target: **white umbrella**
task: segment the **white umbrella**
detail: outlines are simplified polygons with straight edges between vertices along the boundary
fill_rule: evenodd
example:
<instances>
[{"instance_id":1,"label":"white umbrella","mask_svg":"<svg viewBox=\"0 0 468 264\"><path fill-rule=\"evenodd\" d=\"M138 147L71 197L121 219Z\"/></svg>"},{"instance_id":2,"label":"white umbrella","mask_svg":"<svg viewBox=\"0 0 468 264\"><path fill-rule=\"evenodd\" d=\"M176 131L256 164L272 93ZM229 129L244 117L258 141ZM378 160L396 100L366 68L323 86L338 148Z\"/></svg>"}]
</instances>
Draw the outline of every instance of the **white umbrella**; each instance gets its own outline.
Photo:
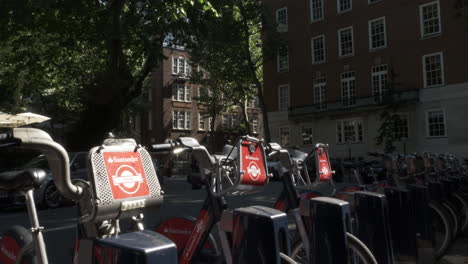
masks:
<instances>
[{"instance_id":1,"label":"white umbrella","mask_svg":"<svg viewBox=\"0 0 468 264\"><path fill-rule=\"evenodd\" d=\"M28 112L24 113L22 113L15 115L5 116L5 118L1 119L0 120L0 126L15 127L26 125L34 123L40 123L45 121L50 120L50 118L45 116L40 115Z\"/></svg>"},{"instance_id":2,"label":"white umbrella","mask_svg":"<svg viewBox=\"0 0 468 264\"><path fill-rule=\"evenodd\" d=\"M16 127L25 124L22 122L20 122L9 120L14 117L14 115L2 112L0 112L0 128L5 127Z\"/></svg>"}]
</instances>

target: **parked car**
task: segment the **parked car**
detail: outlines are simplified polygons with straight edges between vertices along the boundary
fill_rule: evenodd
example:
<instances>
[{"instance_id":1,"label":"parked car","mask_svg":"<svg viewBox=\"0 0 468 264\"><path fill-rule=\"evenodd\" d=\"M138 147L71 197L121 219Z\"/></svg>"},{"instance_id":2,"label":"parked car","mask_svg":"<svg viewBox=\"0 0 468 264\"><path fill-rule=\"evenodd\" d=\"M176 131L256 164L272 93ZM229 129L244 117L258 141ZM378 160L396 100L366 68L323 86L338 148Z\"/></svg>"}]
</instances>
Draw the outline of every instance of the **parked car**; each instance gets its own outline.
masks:
<instances>
[{"instance_id":1,"label":"parked car","mask_svg":"<svg viewBox=\"0 0 468 264\"><path fill-rule=\"evenodd\" d=\"M46 181L38 188L34 191L35 200L38 206L46 208L56 208L68 202L72 202L62 196L55 186L48 162L44 155L40 155L14 170L24 170L30 168L39 168L45 170L48 175ZM88 180L86 166L87 152L71 152L69 155L71 180L77 179ZM0 191L0 207L19 206L24 205L24 196L17 192L4 192Z\"/></svg>"}]
</instances>

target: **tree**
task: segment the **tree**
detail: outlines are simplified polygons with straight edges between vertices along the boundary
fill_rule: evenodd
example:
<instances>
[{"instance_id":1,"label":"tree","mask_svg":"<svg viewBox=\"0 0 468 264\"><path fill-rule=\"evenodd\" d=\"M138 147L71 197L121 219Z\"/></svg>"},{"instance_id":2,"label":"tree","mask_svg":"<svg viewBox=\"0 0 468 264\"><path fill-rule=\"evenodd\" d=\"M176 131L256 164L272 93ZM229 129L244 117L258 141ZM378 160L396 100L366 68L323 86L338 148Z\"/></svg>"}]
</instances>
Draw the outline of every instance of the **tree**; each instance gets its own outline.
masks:
<instances>
[{"instance_id":1,"label":"tree","mask_svg":"<svg viewBox=\"0 0 468 264\"><path fill-rule=\"evenodd\" d=\"M260 1L252 0L231 0L227 1L215 0L211 2L219 15L215 17L208 13L202 16L189 14L190 28L183 42L190 51L192 63L199 65L210 74L205 78L224 83L219 86L211 86L213 93L220 93L229 98L228 104L240 106L243 116L243 125L250 131L250 124L246 109L246 104L257 96L263 113L263 121L266 141L270 141L268 117L263 95L263 63L271 54L270 49L262 49L262 47L271 47L275 49L276 42L272 41L267 45L263 45L263 40L268 38L262 38L262 24L265 12L264 7ZM274 32L269 30L265 31Z\"/></svg>"},{"instance_id":2,"label":"tree","mask_svg":"<svg viewBox=\"0 0 468 264\"><path fill-rule=\"evenodd\" d=\"M395 132L396 125L401 122L401 117L396 113L401 106L401 100L397 97L398 95L396 88L399 84L395 80L397 76L393 69L390 69L389 80L387 84L387 90L385 94L383 94L382 101L381 103L387 107L383 110L380 115L381 125L378 130L378 135L375 139L377 145L384 145L384 153L391 153L395 150L394 141L401 140Z\"/></svg>"},{"instance_id":3,"label":"tree","mask_svg":"<svg viewBox=\"0 0 468 264\"><path fill-rule=\"evenodd\" d=\"M18 111L25 105L23 101L40 102L39 98L53 98L54 104L57 108L54 114L69 113L77 119L77 125L72 135L73 149L84 149L100 143L104 135L119 125L121 112L132 100L140 95L144 81L162 57L162 43L169 33L176 35L184 31L187 9L192 12L217 14L208 0L174 0L170 1L150 0L129 1L119 0L88 0L84 1L64 0L31 1L25 0L8 0L0 2L0 68L0 87L2 93L12 97L7 100L0 100L0 110ZM51 105L43 103L44 108Z\"/></svg>"}]
</instances>

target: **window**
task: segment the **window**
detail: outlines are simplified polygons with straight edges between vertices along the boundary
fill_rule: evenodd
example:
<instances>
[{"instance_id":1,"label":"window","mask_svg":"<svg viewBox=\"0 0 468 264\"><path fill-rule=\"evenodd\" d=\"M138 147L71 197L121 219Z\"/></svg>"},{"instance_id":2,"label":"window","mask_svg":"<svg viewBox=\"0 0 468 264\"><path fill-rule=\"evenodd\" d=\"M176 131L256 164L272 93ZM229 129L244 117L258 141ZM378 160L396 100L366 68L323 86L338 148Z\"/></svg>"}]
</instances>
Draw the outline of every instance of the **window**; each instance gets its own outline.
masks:
<instances>
[{"instance_id":1,"label":"window","mask_svg":"<svg viewBox=\"0 0 468 264\"><path fill-rule=\"evenodd\" d=\"M278 27L278 32L287 32L288 30L288 23L287 8L285 7L283 8L281 8L276 11L276 19Z\"/></svg>"},{"instance_id":2,"label":"window","mask_svg":"<svg viewBox=\"0 0 468 264\"><path fill-rule=\"evenodd\" d=\"M322 35L312 38L312 63L320 63L325 62L325 39L324 35Z\"/></svg>"},{"instance_id":3,"label":"window","mask_svg":"<svg viewBox=\"0 0 468 264\"><path fill-rule=\"evenodd\" d=\"M388 74L387 69L387 65L380 65L372 67L371 71L372 87L374 102L378 103L382 101L384 96L388 89L387 84Z\"/></svg>"},{"instance_id":4,"label":"window","mask_svg":"<svg viewBox=\"0 0 468 264\"><path fill-rule=\"evenodd\" d=\"M338 31L339 51L339 55L340 57L353 55L353 29L352 27L348 27L346 28L341 29Z\"/></svg>"},{"instance_id":5,"label":"window","mask_svg":"<svg viewBox=\"0 0 468 264\"><path fill-rule=\"evenodd\" d=\"M191 112L189 111L173 111L173 129L187 129L187 130L191 129Z\"/></svg>"},{"instance_id":6,"label":"window","mask_svg":"<svg viewBox=\"0 0 468 264\"><path fill-rule=\"evenodd\" d=\"M352 9L352 0L337 0L337 12L340 13L341 13L353 10Z\"/></svg>"},{"instance_id":7,"label":"window","mask_svg":"<svg viewBox=\"0 0 468 264\"><path fill-rule=\"evenodd\" d=\"M184 74L185 72L185 58L181 56L180 58L179 56L178 63L178 72L176 73L180 74Z\"/></svg>"},{"instance_id":8,"label":"window","mask_svg":"<svg viewBox=\"0 0 468 264\"><path fill-rule=\"evenodd\" d=\"M395 120L394 127L394 135L397 140L402 140L403 138L407 139L409 134L408 131L409 131L408 116L407 114L399 114L398 117L399 118Z\"/></svg>"},{"instance_id":9,"label":"window","mask_svg":"<svg viewBox=\"0 0 468 264\"><path fill-rule=\"evenodd\" d=\"M148 130L152 130L153 128L153 115L152 110L148 112Z\"/></svg>"},{"instance_id":10,"label":"window","mask_svg":"<svg viewBox=\"0 0 468 264\"><path fill-rule=\"evenodd\" d=\"M235 128L237 125L237 114L223 114L222 117L222 127L225 128Z\"/></svg>"},{"instance_id":11,"label":"window","mask_svg":"<svg viewBox=\"0 0 468 264\"><path fill-rule=\"evenodd\" d=\"M206 129L205 127L206 123L205 125L205 119L206 113L199 113L198 116L199 126L198 126L200 131L201 129L202 131Z\"/></svg>"},{"instance_id":12,"label":"window","mask_svg":"<svg viewBox=\"0 0 468 264\"><path fill-rule=\"evenodd\" d=\"M177 57L173 57L173 63L172 72L173 74L177 74L178 72L178 59Z\"/></svg>"},{"instance_id":13,"label":"window","mask_svg":"<svg viewBox=\"0 0 468 264\"><path fill-rule=\"evenodd\" d=\"M442 137L446 136L445 114L443 109L433 109L435 110L430 110L426 112L426 116L427 132L428 137Z\"/></svg>"},{"instance_id":14,"label":"window","mask_svg":"<svg viewBox=\"0 0 468 264\"><path fill-rule=\"evenodd\" d=\"M310 128L303 127L302 130L302 144L305 145L312 145L313 143L313 137L312 128L308 127Z\"/></svg>"},{"instance_id":15,"label":"window","mask_svg":"<svg viewBox=\"0 0 468 264\"><path fill-rule=\"evenodd\" d=\"M421 37L427 37L439 34L441 33L441 27L440 10L439 1L434 1L420 6L420 19L421 33Z\"/></svg>"},{"instance_id":16,"label":"window","mask_svg":"<svg viewBox=\"0 0 468 264\"><path fill-rule=\"evenodd\" d=\"M208 131L211 131L212 129L213 119L214 118L210 117L208 119L208 124L209 126Z\"/></svg>"},{"instance_id":17,"label":"window","mask_svg":"<svg viewBox=\"0 0 468 264\"><path fill-rule=\"evenodd\" d=\"M326 109L325 95L326 87L326 79L324 78L321 78L314 80L313 86L314 94L314 105L316 110L321 110Z\"/></svg>"},{"instance_id":18,"label":"window","mask_svg":"<svg viewBox=\"0 0 468 264\"><path fill-rule=\"evenodd\" d=\"M342 100L343 107L344 106L351 106L356 104L356 100L355 95L356 95L355 80L355 72L346 72L341 75Z\"/></svg>"},{"instance_id":19,"label":"window","mask_svg":"<svg viewBox=\"0 0 468 264\"><path fill-rule=\"evenodd\" d=\"M252 120L252 132L256 134L256 132L257 134L259 130L258 129L259 127L258 126L259 124L258 119L257 117L253 117Z\"/></svg>"},{"instance_id":20,"label":"window","mask_svg":"<svg viewBox=\"0 0 468 264\"><path fill-rule=\"evenodd\" d=\"M281 127L280 129L279 127L280 141L280 145L284 147L287 146L289 146L290 140L290 132L289 127Z\"/></svg>"},{"instance_id":21,"label":"window","mask_svg":"<svg viewBox=\"0 0 468 264\"><path fill-rule=\"evenodd\" d=\"M442 85L444 84L444 74L443 59L443 55L441 51L437 53L430 54L423 56L424 83L424 87L430 87Z\"/></svg>"},{"instance_id":22,"label":"window","mask_svg":"<svg viewBox=\"0 0 468 264\"><path fill-rule=\"evenodd\" d=\"M289 68L289 61L288 50L286 46L284 46L280 48L279 47L277 59L278 68L278 72L283 72L288 70Z\"/></svg>"},{"instance_id":23,"label":"window","mask_svg":"<svg viewBox=\"0 0 468 264\"><path fill-rule=\"evenodd\" d=\"M289 105L289 85L281 85L278 90L279 104L279 110L284 110L288 109Z\"/></svg>"},{"instance_id":24,"label":"window","mask_svg":"<svg viewBox=\"0 0 468 264\"><path fill-rule=\"evenodd\" d=\"M190 102L191 100L191 88L190 86L186 86L184 87L185 91L185 100L186 102Z\"/></svg>"},{"instance_id":25,"label":"window","mask_svg":"<svg viewBox=\"0 0 468 264\"><path fill-rule=\"evenodd\" d=\"M386 26L385 17L381 17L381 18L374 19L369 21L368 23L369 37L369 46L370 50L382 48L386 47Z\"/></svg>"},{"instance_id":26,"label":"window","mask_svg":"<svg viewBox=\"0 0 468 264\"><path fill-rule=\"evenodd\" d=\"M191 101L191 87L189 86L179 84L175 84L173 85L172 94L172 98L174 101L189 102Z\"/></svg>"},{"instance_id":27,"label":"window","mask_svg":"<svg viewBox=\"0 0 468 264\"><path fill-rule=\"evenodd\" d=\"M311 12L311 20L312 22L316 21L321 20L324 18L323 5L323 0L310 0Z\"/></svg>"},{"instance_id":28,"label":"window","mask_svg":"<svg viewBox=\"0 0 468 264\"><path fill-rule=\"evenodd\" d=\"M363 142L363 124L362 119L349 119L347 120L341 120L337 121L337 142L340 143L348 143Z\"/></svg>"}]
</instances>

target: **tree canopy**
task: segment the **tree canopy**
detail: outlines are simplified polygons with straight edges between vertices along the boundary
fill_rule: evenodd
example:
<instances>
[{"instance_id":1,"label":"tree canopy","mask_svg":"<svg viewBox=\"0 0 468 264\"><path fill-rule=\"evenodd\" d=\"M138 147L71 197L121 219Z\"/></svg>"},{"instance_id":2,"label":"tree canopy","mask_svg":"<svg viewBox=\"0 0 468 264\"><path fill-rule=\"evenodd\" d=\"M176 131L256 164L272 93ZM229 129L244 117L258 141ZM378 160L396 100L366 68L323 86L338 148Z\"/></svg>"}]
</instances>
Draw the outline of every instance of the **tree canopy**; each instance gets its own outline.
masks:
<instances>
[{"instance_id":1,"label":"tree canopy","mask_svg":"<svg viewBox=\"0 0 468 264\"><path fill-rule=\"evenodd\" d=\"M208 0L173 0L169 1L151 0L126 1L122 0L86 0L82 1L68 0L6 0L0 2L0 73L0 111L19 112L28 104L36 104L56 120L77 119L72 148L85 149L100 142L105 133L118 126L121 110L140 94L145 80L162 57L162 44L167 35L185 32L187 13L203 15L208 14L216 16L216 11Z\"/></svg>"}]
</instances>

